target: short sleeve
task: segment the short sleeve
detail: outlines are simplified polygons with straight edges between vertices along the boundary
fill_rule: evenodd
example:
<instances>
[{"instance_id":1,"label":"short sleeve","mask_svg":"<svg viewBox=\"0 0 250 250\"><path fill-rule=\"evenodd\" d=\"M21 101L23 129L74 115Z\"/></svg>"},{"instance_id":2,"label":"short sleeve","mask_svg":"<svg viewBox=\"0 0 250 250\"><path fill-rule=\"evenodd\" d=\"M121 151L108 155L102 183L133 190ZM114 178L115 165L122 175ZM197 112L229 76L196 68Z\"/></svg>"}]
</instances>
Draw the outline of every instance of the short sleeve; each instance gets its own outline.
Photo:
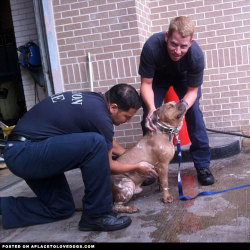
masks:
<instances>
[{"instance_id":1,"label":"short sleeve","mask_svg":"<svg viewBox=\"0 0 250 250\"><path fill-rule=\"evenodd\" d=\"M201 50L197 45L194 51L191 52L192 54L190 58L189 59L189 63L187 75L187 85L191 87L199 87L203 82L204 66L205 68L204 57L203 53Z\"/></svg>"},{"instance_id":2,"label":"short sleeve","mask_svg":"<svg viewBox=\"0 0 250 250\"><path fill-rule=\"evenodd\" d=\"M147 42L144 45L142 50L140 59L139 72L138 72L141 76L142 77L149 78L153 78L155 73L156 67L155 63L154 62L152 51Z\"/></svg>"}]
</instances>

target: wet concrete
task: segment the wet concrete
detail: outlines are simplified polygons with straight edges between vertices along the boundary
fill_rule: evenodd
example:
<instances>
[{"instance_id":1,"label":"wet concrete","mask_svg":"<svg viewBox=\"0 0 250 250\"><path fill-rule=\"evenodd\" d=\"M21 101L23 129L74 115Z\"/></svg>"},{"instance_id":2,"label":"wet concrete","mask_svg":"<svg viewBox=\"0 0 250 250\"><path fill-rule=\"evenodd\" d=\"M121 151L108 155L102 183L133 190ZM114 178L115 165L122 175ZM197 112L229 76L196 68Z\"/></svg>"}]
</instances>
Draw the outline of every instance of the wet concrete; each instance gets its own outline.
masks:
<instances>
[{"instance_id":1,"label":"wet concrete","mask_svg":"<svg viewBox=\"0 0 250 250\"><path fill-rule=\"evenodd\" d=\"M170 164L169 171L169 185L171 194L175 197L173 203L165 204L161 202L161 193L159 192L157 184L145 187L142 193L135 196L130 202L139 208L141 212L130 215L132 219L132 224L127 228L122 230L111 232L82 232L78 231L78 223L81 216L81 212L75 212L71 218L53 223L8 230L0 229L0 242L111 242L246 242L250 243L250 187L219 194L199 197L194 200L188 201L182 201L178 199L177 176L178 164ZM224 159L212 160L211 165L211 169L215 177L215 184L207 187L203 187L198 184L195 170L192 163L186 162L182 164L182 170L181 174L182 178L184 195L192 196L202 191L216 191L250 183L250 146L242 148L240 154ZM0 179L1 183L5 178L9 178L8 183L11 183L10 179L14 178L12 184L4 187L0 188L0 196L5 196L9 195L18 196L32 196L33 194L24 181L19 181L5 170L5 174L0 169ZM74 170L66 173L74 198L77 207L81 207L81 199L84 193L84 187L79 170Z\"/></svg>"}]
</instances>

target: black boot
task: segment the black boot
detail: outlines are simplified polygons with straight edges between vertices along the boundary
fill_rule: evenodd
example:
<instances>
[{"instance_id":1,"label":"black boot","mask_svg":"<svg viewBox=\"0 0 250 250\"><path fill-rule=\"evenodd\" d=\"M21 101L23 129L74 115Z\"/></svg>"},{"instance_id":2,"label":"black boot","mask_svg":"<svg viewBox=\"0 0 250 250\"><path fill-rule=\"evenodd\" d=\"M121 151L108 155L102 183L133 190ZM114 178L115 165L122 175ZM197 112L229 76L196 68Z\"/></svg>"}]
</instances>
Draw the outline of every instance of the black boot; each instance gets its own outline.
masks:
<instances>
[{"instance_id":1,"label":"black boot","mask_svg":"<svg viewBox=\"0 0 250 250\"><path fill-rule=\"evenodd\" d=\"M200 184L204 186L211 185L214 183L214 178L209 168L210 167L205 167L203 168L196 168L197 172L197 177Z\"/></svg>"},{"instance_id":2,"label":"black boot","mask_svg":"<svg viewBox=\"0 0 250 250\"><path fill-rule=\"evenodd\" d=\"M131 219L127 216L122 216L118 217L116 213L112 212L111 212L96 216L87 216L83 215L79 223L79 230L82 231L112 231L122 229L127 227L132 223Z\"/></svg>"}]
</instances>

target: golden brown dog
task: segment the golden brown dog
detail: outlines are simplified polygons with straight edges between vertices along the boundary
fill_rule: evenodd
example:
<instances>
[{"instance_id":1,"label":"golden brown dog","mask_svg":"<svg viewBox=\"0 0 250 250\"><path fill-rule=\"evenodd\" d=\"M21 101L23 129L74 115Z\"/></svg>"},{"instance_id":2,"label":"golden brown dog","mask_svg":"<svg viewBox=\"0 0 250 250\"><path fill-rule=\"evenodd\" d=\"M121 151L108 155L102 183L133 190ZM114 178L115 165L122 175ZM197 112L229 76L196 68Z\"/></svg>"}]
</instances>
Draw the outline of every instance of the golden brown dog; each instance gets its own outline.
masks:
<instances>
[{"instance_id":1,"label":"golden brown dog","mask_svg":"<svg viewBox=\"0 0 250 250\"><path fill-rule=\"evenodd\" d=\"M144 161L153 165L159 177L159 181L160 189L163 194L163 202L173 202L173 197L169 194L168 187L168 166L174 155L174 147L172 141L173 135L176 131L179 125L180 125L185 114L186 108L182 102L170 102L165 104L164 104L153 113L153 121L157 128L157 131L149 132L133 147L125 152L125 153L116 159L120 162L133 164ZM135 171L131 171L124 174L113 175L111 176L112 184L113 202L114 200L113 209L116 212L134 213L139 210L134 206L126 206L125 204L131 199L134 194L139 194L142 190L141 185L148 176L147 176Z\"/></svg>"}]
</instances>

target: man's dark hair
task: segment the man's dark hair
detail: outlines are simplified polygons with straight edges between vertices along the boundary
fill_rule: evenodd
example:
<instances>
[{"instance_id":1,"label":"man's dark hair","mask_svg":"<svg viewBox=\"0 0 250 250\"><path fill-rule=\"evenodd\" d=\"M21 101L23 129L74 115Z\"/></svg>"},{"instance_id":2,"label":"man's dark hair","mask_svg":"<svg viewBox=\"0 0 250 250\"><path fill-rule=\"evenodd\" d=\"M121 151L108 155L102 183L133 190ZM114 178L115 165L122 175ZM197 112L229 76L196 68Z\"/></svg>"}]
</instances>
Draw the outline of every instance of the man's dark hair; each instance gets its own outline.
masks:
<instances>
[{"instance_id":1,"label":"man's dark hair","mask_svg":"<svg viewBox=\"0 0 250 250\"><path fill-rule=\"evenodd\" d=\"M105 93L105 96L108 103L114 103L118 105L118 108L124 111L128 111L131 108L133 108L137 110L141 107L142 103L141 99L135 88L130 85L123 83L115 85L112 88Z\"/></svg>"}]
</instances>

